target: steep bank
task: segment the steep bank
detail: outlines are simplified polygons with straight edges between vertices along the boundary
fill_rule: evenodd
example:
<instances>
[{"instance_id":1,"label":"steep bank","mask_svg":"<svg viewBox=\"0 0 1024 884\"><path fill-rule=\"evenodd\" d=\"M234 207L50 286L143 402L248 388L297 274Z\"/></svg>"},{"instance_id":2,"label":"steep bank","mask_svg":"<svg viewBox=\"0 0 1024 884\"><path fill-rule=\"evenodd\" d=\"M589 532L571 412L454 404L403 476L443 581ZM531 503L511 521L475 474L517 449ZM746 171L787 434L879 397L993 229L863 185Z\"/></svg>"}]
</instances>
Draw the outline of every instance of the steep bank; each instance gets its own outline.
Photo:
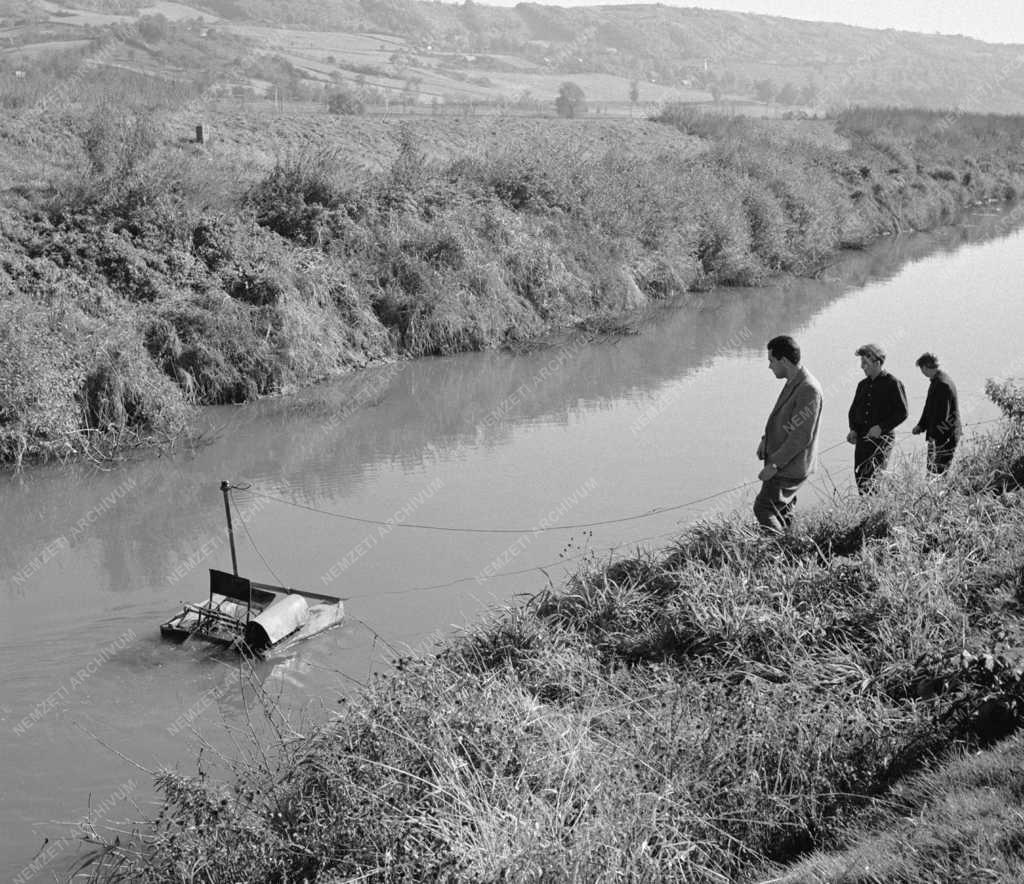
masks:
<instances>
[{"instance_id":1,"label":"steep bank","mask_svg":"<svg viewBox=\"0 0 1024 884\"><path fill-rule=\"evenodd\" d=\"M524 340L588 319L610 316L682 292L756 283L772 274L812 274L839 248L861 246L880 234L927 228L954 219L965 206L1016 197L1024 178L1016 148L1022 123L1015 118L855 112L838 121L839 138L823 139L816 120L804 138L800 127L701 117L670 108L659 122L638 122L639 142L619 122L609 127L594 121L493 121L473 140L439 146L425 141L413 123L396 126L382 171L367 171L369 144L309 140L300 119L270 168L240 151L241 137L225 152L177 143L159 119L139 114L109 115L109 109L50 136L57 185L39 192L23 187L0 216L0 299L0 460L115 451L127 444L173 438L187 424L189 405L241 401L303 385L383 359L453 352ZM22 147L32 139L15 126L7 138ZM436 138L437 122L423 120L424 133Z\"/></svg>"},{"instance_id":2,"label":"steep bank","mask_svg":"<svg viewBox=\"0 0 1024 884\"><path fill-rule=\"evenodd\" d=\"M501 614L428 657L397 661L397 672L337 709L333 722L231 761L234 777L160 775L166 805L135 841L107 854L99 880L176 880L186 867L196 879L257 881L314 880L603 880L764 881L809 850L843 847L873 816L915 805L915 788L899 788L908 776L962 751L991 745L1021 723L1023 630L1017 612L1024 565L1019 539L1024 525L1024 398L1005 393L998 397L1018 418L958 457L954 473L939 482L926 482L922 463L896 476L878 495L802 514L794 533L780 542L761 537L737 520L701 524L664 550L583 568L566 585ZM965 813L949 845L949 861L961 880L1020 861L1022 853L1012 818L995 851L972 849L992 817ZM903 880L950 880L920 873L911 854Z\"/></svg>"}]
</instances>

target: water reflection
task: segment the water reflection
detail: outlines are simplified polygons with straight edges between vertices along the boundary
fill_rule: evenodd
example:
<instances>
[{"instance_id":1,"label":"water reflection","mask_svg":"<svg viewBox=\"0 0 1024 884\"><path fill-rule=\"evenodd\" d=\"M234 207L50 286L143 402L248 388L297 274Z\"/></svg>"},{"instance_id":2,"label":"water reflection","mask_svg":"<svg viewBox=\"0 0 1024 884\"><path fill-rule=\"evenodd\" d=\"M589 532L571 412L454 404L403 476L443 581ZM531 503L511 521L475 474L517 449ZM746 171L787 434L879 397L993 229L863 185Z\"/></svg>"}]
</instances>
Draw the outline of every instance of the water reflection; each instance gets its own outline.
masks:
<instances>
[{"instance_id":1,"label":"water reflection","mask_svg":"<svg viewBox=\"0 0 1024 884\"><path fill-rule=\"evenodd\" d=\"M816 314L848 292L887 279L909 263L1005 233L1007 214L995 211L972 219L970 224L919 236L884 240L861 253L846 253L827 268L821 280L792 280L781 286L712 292L656 306L637 319L643 333L588 346L569 336L554 346L523 355L493 352L381 367L295 395L235 408L207 409L206 420L220 432L217 443L191 454L174 454L105 471L82 466L43 468L0 477L5 506L0 514L0 567L7 596L22 597L41 581L55 581L69 589L86 574L61 572L54 564L69 555L84 562L104 591L129 594L152 582L174 586L173 575L197 550L223 536L223 518L217 488L220 478L247 477L313 506L353 495L383 464L414 471L467 447L497 450L524 424L566 425L582 413L612 410L621 399L655 399L665 387L734 352L760 352L767 339L783 330L798 333Z\"/></svg>"}]
</instances>

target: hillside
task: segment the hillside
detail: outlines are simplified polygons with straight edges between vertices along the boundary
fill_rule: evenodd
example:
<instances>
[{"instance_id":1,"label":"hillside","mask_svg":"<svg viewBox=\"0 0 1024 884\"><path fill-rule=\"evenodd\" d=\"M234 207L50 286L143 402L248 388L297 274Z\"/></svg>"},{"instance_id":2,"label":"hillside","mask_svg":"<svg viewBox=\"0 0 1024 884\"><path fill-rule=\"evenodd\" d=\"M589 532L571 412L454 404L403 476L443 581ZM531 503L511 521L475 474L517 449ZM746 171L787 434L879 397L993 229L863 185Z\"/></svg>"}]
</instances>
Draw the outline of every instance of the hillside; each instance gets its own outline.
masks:
<instances>
[{"instance_id":1,"label":"hillside","mask_svg":"<svg viewBox=\"0 0 1024 884\"><path fill-rule=\"evenodd\" d=\"M124 70L169 76L221 95L312 98L339 87L358 92L368 105L445 106L470 102L488 102L550 112L550 103L564 79L578 80L597 112L624 114L668 101L755 102L762 108L787 107L819 112L852 104L876 104L1004 113L1024 111L1024 76L1017 46L987 44L969 38L875 30L767 16L655 5L564 8L527 3L504 9L466 1L460 5L404 0L319 0L297 4L274 0L207 0L191 4L126 0L3 0L0 4L0 83L6 92L15 69L31 80L44 60L63 50Z\"/></svg>"}]
</instances>

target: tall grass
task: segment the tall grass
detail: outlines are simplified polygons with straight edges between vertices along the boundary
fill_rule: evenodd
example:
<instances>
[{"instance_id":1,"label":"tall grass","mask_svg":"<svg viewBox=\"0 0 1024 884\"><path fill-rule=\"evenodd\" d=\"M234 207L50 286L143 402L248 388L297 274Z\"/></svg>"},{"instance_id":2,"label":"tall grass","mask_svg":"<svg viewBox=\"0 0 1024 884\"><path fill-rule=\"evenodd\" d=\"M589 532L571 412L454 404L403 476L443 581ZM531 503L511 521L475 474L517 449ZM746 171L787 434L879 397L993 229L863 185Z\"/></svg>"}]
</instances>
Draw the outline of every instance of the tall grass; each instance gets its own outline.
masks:
<instances>
[{"instance_id":1,"label":"tall grass","mask_svg":"<svg viewBox=\"0 0 1024 884\"><path fill-rule=\"evenodd\" d=\"M243 401L315 381L385 357L443 354L521 341L584 321L600 321L673 294L721 285L752 285L778 273L813 274L841 246L862 246L881 233L927 227L952 219L966 205L1015 195L1024 180L1014 151L1017 120L858 111L839 119L848 149L782 137L766 124L668 109L661 120L685 133L678 152L639 154L586 123L550 138L542 131L489 151L438 161L409 125L399 129L392 161L380 173L353 175L348 158L329 146L291 147L269 169L233 168L229 158L174 138L171 119L151 109L99 106L67 124L57 185L3 213L0 236L11 261L0 266L0 285L23 293L25 315L48 315L53 301L65 305L63 337L79 339L74 326L80 313L93 354L108 348L101 328L115 317L127 336L96 382L96 368L59 359L59 349L34 346L32 332L9 325L6 334L37 353L55 379L46 422L29 417L34 397L12 373L0 388L0 410L21 422L0 448L0 460L53 454L100 415L134 426L158 425L185 405ZM91 375L91 388L134 390L124 408L76 407L94 395L84 386Z\"/></svg>"},{"instance_id":2,"label":"tall grass","mask_svg":"<svg viewBox=\"0 0 1024 884\"><path fill-rule=\"evenodd\" d=\"M803 516L794 534L776 542L733 519L702 524L667 549L581 571L562 588L543 592L521 607L499 612L431 656L397 659L395 674L379 680L324 727L302 738L280 740L265 765L246 766L228 783L167 772L158 779L165 806L132 842L93 856L94 881L177 880L186 861L195 880L595 880L753 881L773 873L811 849L839 845L854 819L906 777L964 748L988 745L1024 721L1024 684L999 651L1007 630L1002 606L1020 594L1024 572L1022 491L992 482L1024 462L1024 429L1015 422L961 457L954 472L936 483L919 467L893 479L868 500L847 500Z\"/></svg>"}]
</instances>

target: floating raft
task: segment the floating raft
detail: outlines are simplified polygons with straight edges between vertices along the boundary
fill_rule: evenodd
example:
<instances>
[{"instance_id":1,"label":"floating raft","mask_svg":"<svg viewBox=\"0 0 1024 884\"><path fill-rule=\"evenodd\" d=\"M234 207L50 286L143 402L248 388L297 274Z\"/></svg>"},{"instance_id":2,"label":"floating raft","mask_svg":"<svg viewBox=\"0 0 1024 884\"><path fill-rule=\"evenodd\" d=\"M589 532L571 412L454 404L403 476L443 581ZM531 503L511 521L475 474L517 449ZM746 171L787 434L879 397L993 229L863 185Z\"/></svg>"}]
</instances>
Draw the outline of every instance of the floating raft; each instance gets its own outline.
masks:
<instances>
[{"instance_id":1,"label":"floating raft","mask_svg":"<svg viewBox=\"0 0 1024 884\"><path fill-rule=\"evenodd\" d=\"M247 578L210 568L210 592L208 598L194 604L185 604L182 611L160 626L162 637L179 642L196 638L259 655L265 655L316 635L341 623L344 616L343 602L337 597L251 581Z\"/></svg>"},{"instance_id":2,"label":"floating raft","mask_svg":"<svg viewBox=\"0 0 1024 884\"><path fill-rule=\"evenodd\" d=\"M180 642L196 638L231 647L239 651L262 656L311 637L339 624L344 616L343 602L338 597L251 581L238 575L230 508L230 483L223 481L220 485L224 498L228 534L234 574L210 568L209 597L197 603L186 603L181 612L161 625L161 635L170 640Z\"/></svg>"}]
</instances>

